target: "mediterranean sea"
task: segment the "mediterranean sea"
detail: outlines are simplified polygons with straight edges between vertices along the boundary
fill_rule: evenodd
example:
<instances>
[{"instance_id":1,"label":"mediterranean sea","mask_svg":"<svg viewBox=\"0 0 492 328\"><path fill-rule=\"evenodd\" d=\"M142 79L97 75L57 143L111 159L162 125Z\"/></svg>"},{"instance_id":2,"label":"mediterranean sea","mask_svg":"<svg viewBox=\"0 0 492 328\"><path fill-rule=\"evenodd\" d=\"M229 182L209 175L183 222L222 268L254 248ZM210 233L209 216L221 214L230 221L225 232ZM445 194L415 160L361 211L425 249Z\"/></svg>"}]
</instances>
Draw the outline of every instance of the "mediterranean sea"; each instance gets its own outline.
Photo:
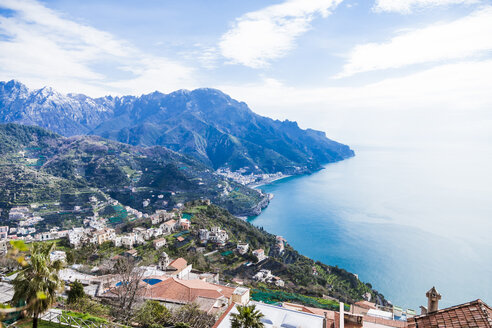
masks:
<instances>
[{"instance_id":1,"label":"mediterranean sea","mask_svg":"<svg viewBox=\"0 0 492 328\"><path fill-rule=\"evenodd\" d=\"M360 280L369 283L395 305L419 311L419 305L426 305L425 292L433 286L443 295L439 307L447 307L480 298L492 304L492 166L492 152L488 149L449 148L445 149L356 148L356 156L341 162L326 165L324 169L313 174L283 179L260 187L263 191L274 194L274 198L261 215L249 219L252 223L272 233L284 236L291 245L305 255L333 266L337 265L359 275Z\"/></svg>"}]
</instances>

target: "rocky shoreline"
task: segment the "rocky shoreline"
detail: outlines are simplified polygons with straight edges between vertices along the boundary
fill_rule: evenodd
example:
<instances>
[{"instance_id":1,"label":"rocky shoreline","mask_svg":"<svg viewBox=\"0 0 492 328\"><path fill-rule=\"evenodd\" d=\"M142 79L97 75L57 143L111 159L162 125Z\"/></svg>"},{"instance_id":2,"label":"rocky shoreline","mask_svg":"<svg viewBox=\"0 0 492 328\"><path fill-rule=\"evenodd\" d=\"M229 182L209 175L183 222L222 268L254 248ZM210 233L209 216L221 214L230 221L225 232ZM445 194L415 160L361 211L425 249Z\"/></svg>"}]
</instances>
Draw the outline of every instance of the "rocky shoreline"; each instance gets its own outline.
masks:
<instances>
[{"instance_id":1,"label":"rocky shoreline","mask_svg":"<svg viewBox=\"0 0 492 328\"><path fill-rule=\"evenodd\" d=\"M261 214L262 210L268 206L270 202L270 201L273 197L273 194L264 194L264 196L260 202L250 209L250 211L243 216L256 216L260 214Z\"/></svg>"}]
</instances>

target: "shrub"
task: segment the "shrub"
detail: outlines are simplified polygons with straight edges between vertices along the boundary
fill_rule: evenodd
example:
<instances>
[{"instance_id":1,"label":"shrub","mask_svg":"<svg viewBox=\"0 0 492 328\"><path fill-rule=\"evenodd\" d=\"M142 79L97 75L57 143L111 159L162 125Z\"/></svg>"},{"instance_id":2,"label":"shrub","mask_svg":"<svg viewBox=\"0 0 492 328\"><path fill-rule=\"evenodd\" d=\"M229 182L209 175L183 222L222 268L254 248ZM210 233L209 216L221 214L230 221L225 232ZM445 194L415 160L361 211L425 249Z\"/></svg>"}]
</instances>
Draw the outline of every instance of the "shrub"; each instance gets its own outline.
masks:
<instances>
[{"instance_id":1,"label":"shrub","mask_svg":"<svg viewBox=\"0 0 492 328\"><path fill-rule=\"evenodd\" d=\"M81 282L77 280L71 284L70 285L70 289L68 292L68 296L67 303L72 304L76 302L80 299L86 296L85 295L85 294L83 286Z\"/></svg>"}]
</instances>

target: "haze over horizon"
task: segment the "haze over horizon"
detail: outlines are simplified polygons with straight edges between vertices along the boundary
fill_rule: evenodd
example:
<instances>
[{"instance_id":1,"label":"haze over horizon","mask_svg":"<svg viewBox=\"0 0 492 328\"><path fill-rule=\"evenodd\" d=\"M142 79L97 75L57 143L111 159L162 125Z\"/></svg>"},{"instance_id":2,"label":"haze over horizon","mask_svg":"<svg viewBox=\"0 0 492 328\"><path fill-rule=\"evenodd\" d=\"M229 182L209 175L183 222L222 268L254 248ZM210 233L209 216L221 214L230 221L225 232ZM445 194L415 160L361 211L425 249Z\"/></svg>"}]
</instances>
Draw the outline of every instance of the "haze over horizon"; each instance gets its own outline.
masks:
<instances>
[{"instance_id":1,"label":"haze over horizon","mask_svg":"<svg viewBox=\"0 0 492 328\"><path fill-rule=\"evenodd\" d=\"M308 127L326 131L329 137L346 143L365 146L454 147L489 149L492 99L489 95L492 79L492 3L485 0L385 0L363 1L347 0L233 1L228 3L209 1L206 6L199 1L148 1L143 4L130 1L85 1L81 3L69 1L0 0L0 80L18 79L32 89L49 85L64 93L83 93L93 96L149 93L155 90L167 93L181 88L214 87L248 104L255 112L274 118L296 120L304 128Z\"/></svg>"}]
</instances>

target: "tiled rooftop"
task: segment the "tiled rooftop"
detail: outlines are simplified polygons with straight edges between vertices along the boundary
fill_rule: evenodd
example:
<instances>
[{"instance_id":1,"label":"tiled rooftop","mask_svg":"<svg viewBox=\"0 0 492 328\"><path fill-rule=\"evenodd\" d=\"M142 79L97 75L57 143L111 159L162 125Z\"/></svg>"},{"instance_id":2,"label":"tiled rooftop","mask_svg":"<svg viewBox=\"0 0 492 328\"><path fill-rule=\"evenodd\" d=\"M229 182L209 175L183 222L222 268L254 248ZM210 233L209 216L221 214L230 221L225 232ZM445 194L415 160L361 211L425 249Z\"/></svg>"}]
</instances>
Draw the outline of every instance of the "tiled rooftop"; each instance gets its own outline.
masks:
<instances>
[{"instance_id":1,"label":"tiled rooftop","mask_svg":"<svg viewBox=\"0 0 492 328\"><path fill-rule=\"evenodd\" d=\"M408 328L460 328L464 327L477 328L492 328L492 309L487 304L480 300L477 300L467 303L440 310L426 315L417 316L408 320Z\"/></svg>"},{"instance_id":2,"label":"tiled rooftop","mask_svg":"<svg viewBox=\"0 0 492 328\"><path fill-rule=\"evenodd\" d=\"M146 298L177 303L191 303L200 300L204 303L204 299L218 300L219 299L229 300L234 292L235 288L213 284L200 280L182 280L174 278L169 278L161 282L147 288L145 295ZM207 311L210 309L202 309Z\"/></svg>"},{"instance_id":3,"label":"tiled rooftop","mask_svg":"<svg viewBox=\"0 0 492 328\"><path fill-rule=\"evenodd\" d=\"M169 266L175 268L179 271L180 271L187 267L187 261L183 258L177 258L169 264Z\"/></svg>"}]
</instances>

